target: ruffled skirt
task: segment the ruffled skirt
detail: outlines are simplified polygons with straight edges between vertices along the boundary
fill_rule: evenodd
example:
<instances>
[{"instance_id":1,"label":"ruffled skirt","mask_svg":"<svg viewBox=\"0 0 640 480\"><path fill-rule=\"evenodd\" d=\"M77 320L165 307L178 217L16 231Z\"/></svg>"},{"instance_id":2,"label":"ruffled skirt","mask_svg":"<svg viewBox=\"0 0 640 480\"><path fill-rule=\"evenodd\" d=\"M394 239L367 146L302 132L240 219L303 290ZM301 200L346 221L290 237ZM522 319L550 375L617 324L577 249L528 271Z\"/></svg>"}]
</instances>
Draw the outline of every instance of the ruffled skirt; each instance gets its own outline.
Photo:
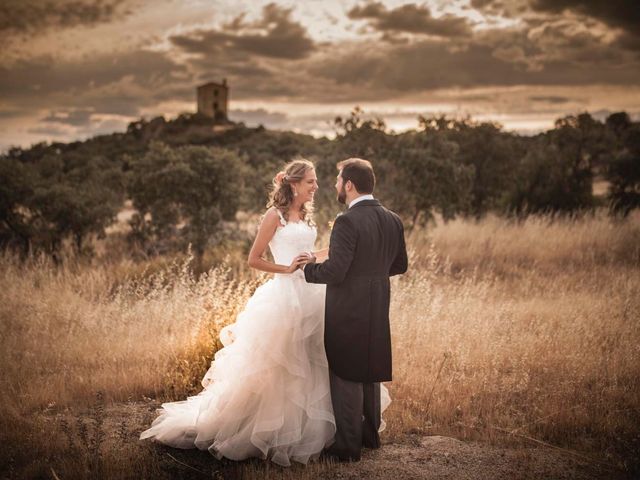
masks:
<instances>
[{"instance_id":1,"label":"ruffled skirt","mask_svg":"<svg viewBox=\"0 0 640 480\"><path fill-rule=\"evenodd\" d=\"M293 461L304 463L318 457L323 448L332 444L335 431L335 423L330 394L328 368L324 346L324 311L325 289L323 285L307 284L299 274L276 276L257 289L233 324L223 329L220 337L224 347L217 352L209 370L202 381L205 390L183 401L164 403L151 427L140 435L141 439L150 438L176 448L196 448L209 451L217 457L239 460L251 457L268 458L280 465L287 466Z\"/></svg>"}]
</instances>

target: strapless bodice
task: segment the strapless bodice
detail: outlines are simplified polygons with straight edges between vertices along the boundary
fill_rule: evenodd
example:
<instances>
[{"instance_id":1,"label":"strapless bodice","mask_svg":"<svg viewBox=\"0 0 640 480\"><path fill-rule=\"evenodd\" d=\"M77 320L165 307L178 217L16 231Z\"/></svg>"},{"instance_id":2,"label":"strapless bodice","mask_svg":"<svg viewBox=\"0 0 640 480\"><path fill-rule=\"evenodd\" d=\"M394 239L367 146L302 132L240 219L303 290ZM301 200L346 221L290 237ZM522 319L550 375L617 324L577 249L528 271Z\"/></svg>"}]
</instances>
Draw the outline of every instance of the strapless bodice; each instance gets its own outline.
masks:
<instances>
[{"instance_id":1,"label":"strapless bodice","mask_svg":"<svg viewBox=\"0 0 640 480\"><path fill-rule=\"evenodd\" d=\"M282 265L289 265L296 256L303 252L309 252L313 250L317 234L316 228L309 225L305 222L302 221L298 222L290 222L278 227L269 244L270 249L276 263Z\"/></svg>"}]
</instances>

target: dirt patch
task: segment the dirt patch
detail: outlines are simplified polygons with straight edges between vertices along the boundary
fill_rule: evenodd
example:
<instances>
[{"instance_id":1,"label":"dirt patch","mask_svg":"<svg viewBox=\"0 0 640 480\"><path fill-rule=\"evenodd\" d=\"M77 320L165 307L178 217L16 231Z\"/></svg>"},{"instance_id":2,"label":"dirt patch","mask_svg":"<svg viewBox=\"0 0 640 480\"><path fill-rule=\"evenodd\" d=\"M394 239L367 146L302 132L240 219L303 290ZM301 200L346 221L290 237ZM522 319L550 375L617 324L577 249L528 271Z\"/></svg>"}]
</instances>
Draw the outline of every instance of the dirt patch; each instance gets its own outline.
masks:
<instances>
[{"instance_id":1,"label":"dirt patch","mask_svg":"<svg viewBox=\"0 0 640 480\"><path fill-rule=\"evenodd\" d=\"M577 462L561 453L543 448L501 448L477 442L469 442L441 436L423 436L409 435L400 442L387 444L378 450L367 452L361 462L353 467L353 474L347 469L343 478L400 479L475 479L510 480L516 478L547 479L578 479L611 478L611 472L598 471L594 466Z\"/></svg>"},{"instance_id":2,"label":"dirt patch","mask_svg":"<svg viewBox=\"0 0 640 480\"><path fill-rule=\"evenodd\" d=\"M271 463L255 459L243 462L219 461L205 451L172 449L153 442L138 440L140 432L147 428L156 415L160 403L150 400L145 402L129 402L86 411L65 410L45 412L43 420L54 428L64 424L68 441L87 456L98 456L96 460L87 459L87 476L117 478L137 478L144 477L161 479L190 478L237 479L267 478L300 479L430 479L482 480L543 479L605 479L628 478L622 473L607 469L560 451L543 447L502 448L478 442L463 441L448 437L408 434L398 441L383 444L381 449L364 451L362 461L355 463L339 463L323 460L305 466L297 465L284 469ZM87 442L86 450L82 450L82 442ZM77 431L85 432L78 436Z\"/></svg>"}]
</instances>

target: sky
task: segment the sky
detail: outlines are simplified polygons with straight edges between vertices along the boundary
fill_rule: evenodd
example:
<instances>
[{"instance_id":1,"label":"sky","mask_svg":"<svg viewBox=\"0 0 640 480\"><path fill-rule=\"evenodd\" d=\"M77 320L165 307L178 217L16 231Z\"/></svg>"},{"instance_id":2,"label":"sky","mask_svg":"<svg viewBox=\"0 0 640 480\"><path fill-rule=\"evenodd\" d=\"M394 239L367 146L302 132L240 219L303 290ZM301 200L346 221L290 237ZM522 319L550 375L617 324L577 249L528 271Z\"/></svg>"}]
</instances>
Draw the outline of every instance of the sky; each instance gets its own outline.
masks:
<instances>
[{"instance_id":1,"label":"sky","mask_svg":"<svg viewBox=\"0 0 640 480\"><path fill-rule=\"evenodd\" d=\"M226 79L230 87L230 119L252 125L332 136L335 116L347 116L356 104L369 116L382 117L394 132L418 127L417 115L445 115L499 122L506 129L529 135L552 127L556 118L586 111L603 120L611 112L625 110L635 119L640 119L640 9L636 0L428 0L423 2L342 0L253 1L243 0L1 0L0 13L0 151L44 141L69 141L125 130L130 121L164 115L166 119L196 110L195 89L199 84Z\"/></svg>"}]
</instances>

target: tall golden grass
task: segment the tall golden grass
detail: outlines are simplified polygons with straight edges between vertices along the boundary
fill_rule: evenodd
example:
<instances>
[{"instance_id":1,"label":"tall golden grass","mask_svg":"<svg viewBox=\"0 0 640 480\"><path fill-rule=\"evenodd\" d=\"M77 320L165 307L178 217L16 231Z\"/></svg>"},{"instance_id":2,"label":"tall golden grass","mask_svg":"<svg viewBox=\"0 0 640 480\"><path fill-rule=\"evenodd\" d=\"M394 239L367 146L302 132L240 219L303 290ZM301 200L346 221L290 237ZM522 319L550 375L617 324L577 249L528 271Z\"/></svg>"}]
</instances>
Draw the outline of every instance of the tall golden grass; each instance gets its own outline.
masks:
<instances>
[{"instance_id":1,"label":"tall golden grass","mask_svg":"<svg viewBox=\"0 0 640 480\"><path fill-rule=\"evenodd\" d=\"M563 220L541 217L518 223L490 217L479 223L457 221L437 228L424 240L422 231L412 238L413 270L397 283L392 303L396 373L392 392L399 405L390 412L390 432L393 436L412 429L443 432L461 437L516 441L541 441L593 455L603 461L631 468L630 462L638 460L640 424L640 229L637 219L626 223L614 223L603 217Z\"/></svg>"},{"instance_id":2,"label":"tall golden grass","mask_svg":"<svg viewBox=\"0 0 640 480\"><path fill-rule=\"evenodd\" d=\"M394 356L394 381L389 385L393 402L387 413L386 441L394 441L408 432L437 433L504 443L545 442L633 472L638 472L640 418L640 217L621 222L597 216L572 219L533 217L519 223L491 217L475 223L461 220L409 232L410 272L393 280L391 313ZM0 442L11 446L0 455L7 474L25 478L57 472L61 478L94 478L98 472L111 478L162 477L157 456L149 449L132 454L133 437L123 424L120 442L100 433L109 423L109 410L126 401L181 399L200 390L199 382L219 344L217 337L221 328L233 320L257 285L265 280L236 263L215 268L196 279L190 272L187 257L163 267L135 264L120 256L118 261L89 262L71 258L58 267L43 257L30 258L24 263L7 254L0 258L0 360L4 369L0 382ZM46 412L63 412L69 409L89 411L88 422L46 422ZM243 467L248 477L261 475L253 464Z\"/></svg>"}]
</instances>

